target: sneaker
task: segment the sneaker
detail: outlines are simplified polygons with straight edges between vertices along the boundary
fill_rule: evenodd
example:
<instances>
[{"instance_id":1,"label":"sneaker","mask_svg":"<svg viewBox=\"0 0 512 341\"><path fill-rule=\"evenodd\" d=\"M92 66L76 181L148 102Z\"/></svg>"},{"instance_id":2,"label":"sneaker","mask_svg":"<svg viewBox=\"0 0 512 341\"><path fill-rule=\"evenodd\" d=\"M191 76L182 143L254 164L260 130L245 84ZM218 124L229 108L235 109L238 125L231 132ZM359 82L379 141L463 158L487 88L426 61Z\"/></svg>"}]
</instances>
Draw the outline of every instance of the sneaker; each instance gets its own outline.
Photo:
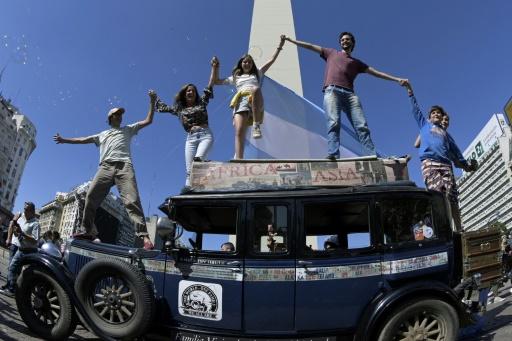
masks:
<instances>
[{"instance_id":1,"label":"sneaker","mask_svg":"<svg viewBox=\"0 0 512 341\"><path fill-rule=\"evenodd\" d=\"M258 139L262 137L262 135L261 130L259 125L254 125L252 131L252 136L254 139Z\"/></svg>"},{"instance_id":2,"label":"sneaker","mask_svg":"<svg viewBox=\"0 0 512 341\"><path fill-rule=\"evenodd\" d=\"M332 161L336 161L337 159L338 158L334 155L328 155L326 158L327 160Z\"/></svg>"},{"instance_id":3,"label":"sneaker","mask_svg":"<svg viewBox=\"0 0 512 341\"><path fill-rule=\"evenodd\" d=\"M185 186L181 189L180 194L186 194L192 192L192 187L190 186Z\"/></svg>"},{"instance_id":4,"label":"sneaker","mask_svg":"<svg viewBox=\"0 0 512 341\"><path fill-rule=\"evenodd\" d=\"M96 239L92 240L93 243L101 243L101 240L98 238L94 238Z\"/></svg>"},{"instance_id":5,"label":"sneaker","mask_svg":"<svg viewBox=\"0 0 512 341\"><path fill-rule=\"evenodd\" d=\"M197 156L193 158L193 161L196 162L203 162L203 159L201 157L197 157Z\"/></svg>"},{"instance_id":6,"label":"sneaker","mask_svg":"<svg viewBox=\"0 0 512 341\"><path fill-rule=\"evenodd\" d=\"M9 297L14 297L14 292L11 290L7 288L5 289L0 289L0 294L2 294Z\"/></svg>"}]
</instances>

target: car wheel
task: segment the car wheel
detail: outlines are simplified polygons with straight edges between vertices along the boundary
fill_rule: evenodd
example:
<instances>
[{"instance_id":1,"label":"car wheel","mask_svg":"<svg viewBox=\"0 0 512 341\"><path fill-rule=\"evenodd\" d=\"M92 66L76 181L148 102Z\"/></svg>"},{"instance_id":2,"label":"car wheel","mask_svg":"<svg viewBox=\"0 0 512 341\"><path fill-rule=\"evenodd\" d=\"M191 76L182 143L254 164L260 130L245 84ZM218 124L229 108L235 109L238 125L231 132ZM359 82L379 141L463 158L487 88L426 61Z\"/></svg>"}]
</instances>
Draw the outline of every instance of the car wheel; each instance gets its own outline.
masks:
<instances>
[{"instance_id":1,"label":"car wheel","mask_svg":"<svg viewBox=\"0 0 512 341\"><path fill-rule=\"evenodd\" d=\"M441 340L445 341L456 340L459 327L459 320L456 310L446 302L434 299L425 299L415 302L410 302L399 307L385 322L378 336L378 341L388 341L399 340L403 341L414 340Z\"/></svg>"},{"instance_id":2,"label":"car wheel","mask_svg":"<svg viewBox=\"0 0 512 341\"><path fill-rule=\"evenodd\" d=\"M47 340L64 340L75 331L77 323L77 317L68 295L55 279L47 272L34 266L28 266L22 273L18 279L15 297L19 314L29 329L41 337Z\"/></svg>"},{"instance_id":3,"label":"car wheel","mask_svg":"<svg viewBox=\"0 0 512 341\"><path fill-rule=\"evenodd\" d=\"M143 334L147 329L151 322L154 310L154 297L153 292L144 275L134 266L122 260L113 258L98 258L86 264L78 274L75 284L75 292L95 326L108 335L115 338L134 338Z\"/></svg>"}]
</instances>

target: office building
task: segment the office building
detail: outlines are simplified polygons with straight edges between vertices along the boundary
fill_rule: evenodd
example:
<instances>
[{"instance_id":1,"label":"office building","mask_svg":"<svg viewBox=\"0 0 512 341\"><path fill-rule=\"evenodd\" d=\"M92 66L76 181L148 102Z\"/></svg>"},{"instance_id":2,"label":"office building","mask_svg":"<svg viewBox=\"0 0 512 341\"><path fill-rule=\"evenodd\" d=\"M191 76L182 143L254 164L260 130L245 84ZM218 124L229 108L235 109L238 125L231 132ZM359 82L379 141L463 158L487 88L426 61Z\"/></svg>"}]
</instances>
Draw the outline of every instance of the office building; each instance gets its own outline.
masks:
<instances>
[{"instance_id":1,"label":"office building","mask_svg":"<svg viewBox=\"0 0 512 341\"><path fill-rule=\"evenodd\" d=\"M63 240L67 239L75 233L80 232L83 210L85 202L85 198L90 182L87 182L78 186L67 193L59 192L56 195L54 200L44 205L39 211L40 216L39 220L41 225L41 234L48 230L58 230ZM103 242L121 245L132 246L135 238L134 227L120 198L110 193L109 193L98 209L96 214L95 223L99 233L99 237Z\"/></svg>"},{"instance_id":2,"label":"office building","mask_svg":"<svg viewBox=\"0 0 512 341\"><path fill-rule=\"evenodd\" d=\"M6 210L10 211L13 209L19 186L27 160L36 147L36 129L32 122L13 105L10 100L6 99L0 95L0 206Z\"/></svg>"},{"instance_id":3,"label":"office building","mask_svg":"<svg viewBox=\"0 0 512 341\"><path fill-rule=\"evenodd\" d=\"M477 230L483 228L496 221L503 222L508 229L512 228L512 134L503 114L494 114L478 135L463 153L466 159L477 159L480 168L475 172L464 172L457 182L458 186L463 229L468 230Z\"/></svg>"}]
</instances>

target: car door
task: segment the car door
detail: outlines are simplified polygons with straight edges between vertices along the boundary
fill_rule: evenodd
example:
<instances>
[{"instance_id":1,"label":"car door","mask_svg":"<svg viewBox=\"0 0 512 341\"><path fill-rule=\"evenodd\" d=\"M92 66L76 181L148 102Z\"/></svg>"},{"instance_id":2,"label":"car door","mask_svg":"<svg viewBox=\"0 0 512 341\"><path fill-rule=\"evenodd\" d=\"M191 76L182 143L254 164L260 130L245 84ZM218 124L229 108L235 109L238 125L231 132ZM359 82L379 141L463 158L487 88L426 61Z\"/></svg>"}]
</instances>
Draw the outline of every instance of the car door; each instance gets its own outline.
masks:
<instances>
[{"instance_id":1,"label":"car door","mask_svg":"<svg viewBox=\"0 0 512 341\"><path fill-rule=\"evenodd\" d=\"M380 253L375 246L375 236L373 232L373 202L371 196L345 196L327 199L304 199L297 202L297 209L300 220L300 228L297 241L296 311L295 320L298 331L342 330L354 328L364 309L380 289L381 282Z\"/></svg>"},{"instance_id":2,"label":"car door","mask_svg":"<svg viewBox=\"0 0 512 341\"><path fill-rule=\"evenodd\" d=\"M242 294L244 261L241 250L241 245L243 241L239 236L244 216L244 204L239 201L217 200L205 203L185 202L177 203L175 209L176 220L179 230L183 229L181 235L177 240L177 244L181 249L180 254L169 260L166 269L165 296L168 300L171 318L178 323L239 332L242 328Z\"/></svg>"},{"instance_id":3,"label":"car door","mask_svg":"<svg viewBox=\"0 0 512 341\"><path fill-rule=\"evenodd\" d=\"M440 196L436 200L428 193L397 193L377 196L377 214L382 230L382 243L384 247L383 260L383 273L385 281L394 282L408 280L415 278L427 278L431 280L436 280L449 284L454 270L455 262L449 221L445 213L444 202Z\"/></svg>"},{"instance_id":4,"label":"car door","mask_svg":"<svg viewBox=\"0 0 512 341\"><path fill-rule=\"evenodd\" d=\"M294 224L294 213L293 200L249 200L247 205L248 209L244 289L243 321L245 333L270 335L274 332L290 332L294 330L295 264L293 238Z\"/></svg>"}]
</instances>

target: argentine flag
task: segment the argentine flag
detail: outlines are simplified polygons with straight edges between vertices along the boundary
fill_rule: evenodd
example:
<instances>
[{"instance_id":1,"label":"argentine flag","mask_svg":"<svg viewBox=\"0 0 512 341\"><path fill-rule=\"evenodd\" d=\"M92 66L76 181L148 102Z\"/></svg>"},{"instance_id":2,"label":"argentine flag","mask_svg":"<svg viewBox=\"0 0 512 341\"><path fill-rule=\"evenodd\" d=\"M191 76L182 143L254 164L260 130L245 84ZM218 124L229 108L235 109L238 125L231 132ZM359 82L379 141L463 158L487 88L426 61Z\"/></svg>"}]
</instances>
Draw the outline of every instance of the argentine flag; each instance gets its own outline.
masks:
<instances>
[{"instance_id":1,"label":"argentine flag","mask_svg":"<svg viewBox=\"0 0 512 341\"><path fill-rule=\"evenodd\" d=\"M304 98L270 78L264 77L262 85L265 112L262 126L262 139L252 139L250 128L248 131L245 152L245 158L252 159L324 159L327 155L327 137L326 121L323 109ZM342 124L340 140L342 144L340 151L341 158L347 158L361 156L361 146L354 132Z\"/></svg>"}]
</instances>

